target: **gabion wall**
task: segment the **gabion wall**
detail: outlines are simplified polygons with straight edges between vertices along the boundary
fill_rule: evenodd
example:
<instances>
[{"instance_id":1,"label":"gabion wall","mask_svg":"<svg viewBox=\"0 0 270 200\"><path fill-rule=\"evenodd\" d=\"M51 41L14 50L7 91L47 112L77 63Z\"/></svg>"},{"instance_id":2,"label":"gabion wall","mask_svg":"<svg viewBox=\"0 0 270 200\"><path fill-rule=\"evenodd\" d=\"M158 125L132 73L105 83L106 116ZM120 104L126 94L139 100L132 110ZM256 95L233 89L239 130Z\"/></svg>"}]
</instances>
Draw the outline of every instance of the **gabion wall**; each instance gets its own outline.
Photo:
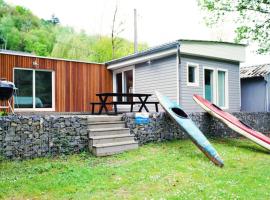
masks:
<instances>
[{"instance_id":1,"label":"gabion wall","mask_svg":"<svg viewBox=\"0 0 270 200\"><path fill-rule=\"evenodd\" d=\"M9 159L26 159L31 158L75 153L88 150L87 118L80 116L51 115L33 116L15 116L0 117L0 161L1 157ZM154 141L161 141L187 138L187 135L181 130L177 124L173 121L164 113L160 112L161 113L150 113L150 121L148 124L142 125L135 124L135 113L129 113L123 114L123 119L130 130L131 133L140 144L143 144ZM231 130L222 123L205 113L191 113L190 116L203 133L208 137L239 137L239 135ZM270 113L232 113L237 117L257 130L268 135L270 132Z\"/></svg>"},{"instance_id":2,"label":"gabion wall","mask_svg":"<svg viewBox=\"0 0 270 200\"><path fill-rule=\"evenodd\" d=\"M160 112L162 113L150 113L149 120L151 121L147 124L135 124L135 113L127 113L123 115L123 120L126 121L127 127L131 129L131 132L139 142L140 144L144 144L148 142L157 141L161 141L175 139L183 139L188 137L179 127L166 113ZM240 137L240 135L233 131L224 124L218 120L212 117L206 113L190 113L189 116L204 134L208 137L221 137L225 138L232 137ZM255 129L269 136L270 130L270 113L248 113L231 113L235 116L241 120Z\"/></svg>"},{"instance_id":3,"label":"gabion wall","mask_svg":"<svg viewBox=\"0 0 270 200\"><path fill-rule=\"evenodd\" d=\"M48 156L48 155L52 155L67 154L86 150L88 146L87 125L87 120L86 118L59 116L15 116L0 117L0 156L10 159L23 159Z\"/></svg>"}]
</instances>

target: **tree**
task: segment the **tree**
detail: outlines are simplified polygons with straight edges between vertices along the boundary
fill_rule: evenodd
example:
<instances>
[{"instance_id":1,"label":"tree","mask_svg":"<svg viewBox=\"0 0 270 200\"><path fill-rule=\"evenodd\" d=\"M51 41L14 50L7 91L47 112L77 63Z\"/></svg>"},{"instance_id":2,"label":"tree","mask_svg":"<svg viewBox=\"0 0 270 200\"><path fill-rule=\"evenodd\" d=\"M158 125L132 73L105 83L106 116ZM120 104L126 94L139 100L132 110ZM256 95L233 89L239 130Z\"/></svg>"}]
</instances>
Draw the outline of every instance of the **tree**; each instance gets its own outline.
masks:
<instances>
[{"instance_id":1,"label":"tree","mask_svg":"<svg viewBox=\"0 0 270 200\"><path fill-rule=\"evenodd\" d=\"M24 42L25 46L24 50L26 51L35 53L36 55L43 56L48 56L51 54L55 40L54 34L50 30L43 28L39 28L41 29L34 29L24 36Z\"/></svg>"},{"instance_id":2,"label":"tree","mask_svg":"<svg viewBox=\"0 0 270 200\"><path fill-rule=\"evenodd\" d=\"M52 15L50 20L48 20L46 21L54 25L60 24L60 21L58 17L57 18L54 14Z\"/></svg>"},{"instance_id":3,"label":"tree","mask_svg":"<svg viewBox=\"0 0 270 200\"><path fill-rule=\"evenodd\" d=\"M112 50L112 59L116 58L115 57L115 53L117 49L121 42L121 39L119 38L120 32L121 34L124 30L124 28L122 28L123 24L123 22L120 22L117 26L116 23L117 20L116 19L118 10L118 6L116 4L116 6L113 17L112 28L111 36Z\"/></svg>"},{"instance_id":4,"label":"tree","mask_svg":"<svg viewBox=\"0 0 270 200\"><path fill-rule=\"evenodd\" d=\"M259 46L257 50L258 53L270 53L270 0L198 0L199 4L202 9L207 11L206 21L208 25L216 25L220 22L224 22L225 19L231 18L236 23L237 27L235 31L236 35L235 42L251 41L255 43Z\"/></svg>"}]
</instances>

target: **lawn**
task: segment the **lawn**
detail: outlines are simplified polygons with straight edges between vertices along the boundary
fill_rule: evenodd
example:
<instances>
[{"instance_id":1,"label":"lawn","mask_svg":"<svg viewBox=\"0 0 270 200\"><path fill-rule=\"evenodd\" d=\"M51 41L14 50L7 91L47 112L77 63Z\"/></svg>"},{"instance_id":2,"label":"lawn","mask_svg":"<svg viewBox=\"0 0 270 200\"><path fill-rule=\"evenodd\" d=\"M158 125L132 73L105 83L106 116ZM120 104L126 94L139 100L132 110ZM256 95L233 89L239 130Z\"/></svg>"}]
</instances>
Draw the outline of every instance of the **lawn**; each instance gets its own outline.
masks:
<instances>
[{"instance_id":1,"label":"lawn","mask_svg":"<svg viewBox=\"0 0 270 200\"><path fill-rule=\"evenodd\" d=\"M87 153L83 153L78 155L64 156L56 158L46 158L17 162L0 161L0 198L5 199L270 199L270 154L265 151L256 145L246 140L226 139L221 140L211 140L225 162L225 166L221 168L215 166L188 140L184 140L161 143L154 143L142 146L137 150L113 156L101 158L95 158Z\"/></svg>"}]
</instances>

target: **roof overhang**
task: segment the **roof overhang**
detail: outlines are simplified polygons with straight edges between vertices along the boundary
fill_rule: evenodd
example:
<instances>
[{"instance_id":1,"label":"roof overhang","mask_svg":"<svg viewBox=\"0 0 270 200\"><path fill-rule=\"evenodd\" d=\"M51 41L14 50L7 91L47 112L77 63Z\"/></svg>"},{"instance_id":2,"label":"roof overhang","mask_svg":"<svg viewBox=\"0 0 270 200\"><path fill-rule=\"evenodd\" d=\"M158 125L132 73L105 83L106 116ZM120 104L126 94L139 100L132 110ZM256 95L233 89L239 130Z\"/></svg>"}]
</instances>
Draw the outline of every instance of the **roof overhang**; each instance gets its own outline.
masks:
<instances>
[{"instance_id":1,"label":"roof overhang","mask_svg":"<svg viewBox=\"0 0 270 200\"><path fill-rule=\"evenodd\" d=\"M244 62L245 60L245 49L246 45L241 44L237 44L225 42L205 41L181 40L183 41L180 40L181 46L181 53L183 54L196 56L201 57L214 58L214 59L230 61L239 62Z\"/></svg>"},{"instance_id":2,"label":"roof overhang","mask_svg":"<svg viewBox=\"0 0 270 200\"><path fill-rule=\"evenodd\" d=\"M136 57L126 60L121 61L111 64L106 64L108 65L107 69L114 70L120 68L129 66L137 64L146 62L157 59L162 58L167 56L176 54L177 52L177 48L173 48L173 49L164 50L160 52L152 53L147 55L139 56L141 57Z\"/></svg>"}]
</instances>

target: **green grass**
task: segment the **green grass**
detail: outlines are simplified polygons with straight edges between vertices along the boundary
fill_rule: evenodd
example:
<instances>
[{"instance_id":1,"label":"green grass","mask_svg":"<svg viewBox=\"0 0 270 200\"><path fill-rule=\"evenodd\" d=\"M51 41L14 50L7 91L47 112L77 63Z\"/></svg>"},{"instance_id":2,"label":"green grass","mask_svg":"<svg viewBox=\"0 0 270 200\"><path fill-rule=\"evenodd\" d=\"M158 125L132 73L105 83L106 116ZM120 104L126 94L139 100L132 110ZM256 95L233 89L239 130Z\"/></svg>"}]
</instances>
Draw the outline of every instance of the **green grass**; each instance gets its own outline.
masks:
<instances>
[{"instance_id":1,"label":"green grass","mask_svg":"<svg viewBox=\"0 0 270 200\"><path fill-rule=\"evenodd\" d=\"M96 158L86 153L56 158L47 158L37 159L19 162L15 161L11 162L5 161L0 162L0 198L5 199L270 199L270 154L265 151L256 145L246 140L241 140L231 139L229 140L212 140L214 145L224 160L225 166L221 168L214 166L189 140L150 144L141 147L137 150L113 156L101 158Z\"/></svg>"}]
</instances>

